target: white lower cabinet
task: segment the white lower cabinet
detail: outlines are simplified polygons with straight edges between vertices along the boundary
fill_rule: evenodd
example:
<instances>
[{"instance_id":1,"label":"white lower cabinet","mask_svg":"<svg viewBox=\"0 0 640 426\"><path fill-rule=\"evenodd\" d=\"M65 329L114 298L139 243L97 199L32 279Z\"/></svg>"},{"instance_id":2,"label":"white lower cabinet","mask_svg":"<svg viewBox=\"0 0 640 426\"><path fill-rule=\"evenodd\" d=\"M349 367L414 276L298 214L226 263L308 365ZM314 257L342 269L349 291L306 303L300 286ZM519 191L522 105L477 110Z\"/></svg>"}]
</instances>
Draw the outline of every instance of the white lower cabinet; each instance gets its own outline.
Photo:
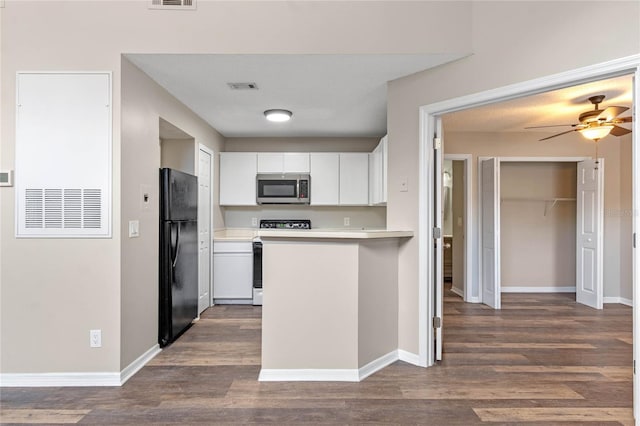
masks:
<instances>
[{"instance_id":1,"label":"white lower cabinet","mask_svg":"<svg viewBox=\"0 0 640 426\"><path fill-rule=\"evenodd\" d=\"M213 297L216 303L224 303L225 301L235 301L241 303L243 298L246 302L251 303L253 295L252 289L253 283L253 248L251 240L247 242L241 241L214 241L213 263L214 263Z\"/></svg>"}]
</instances>

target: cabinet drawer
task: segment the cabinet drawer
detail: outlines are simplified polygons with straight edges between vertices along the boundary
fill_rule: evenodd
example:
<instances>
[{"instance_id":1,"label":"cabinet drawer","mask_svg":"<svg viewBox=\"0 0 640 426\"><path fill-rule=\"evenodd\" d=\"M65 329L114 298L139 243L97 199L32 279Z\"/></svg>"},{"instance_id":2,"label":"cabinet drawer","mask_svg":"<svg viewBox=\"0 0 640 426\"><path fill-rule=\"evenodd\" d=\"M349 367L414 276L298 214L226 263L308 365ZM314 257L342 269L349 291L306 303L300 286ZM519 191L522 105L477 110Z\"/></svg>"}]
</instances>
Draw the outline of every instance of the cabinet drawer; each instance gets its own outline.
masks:
<instances>
[{"instance_id":1,"label":"cabinet drawer","mask_svg":"<svg viewBox=\"0 0 640 426\"><path fill-rule=\"evenodd\" d=\"M213 247L213 253L252 253L253 249L252 241L221 241L219 242L214 240Z\"/></svg>"}]
</instances>

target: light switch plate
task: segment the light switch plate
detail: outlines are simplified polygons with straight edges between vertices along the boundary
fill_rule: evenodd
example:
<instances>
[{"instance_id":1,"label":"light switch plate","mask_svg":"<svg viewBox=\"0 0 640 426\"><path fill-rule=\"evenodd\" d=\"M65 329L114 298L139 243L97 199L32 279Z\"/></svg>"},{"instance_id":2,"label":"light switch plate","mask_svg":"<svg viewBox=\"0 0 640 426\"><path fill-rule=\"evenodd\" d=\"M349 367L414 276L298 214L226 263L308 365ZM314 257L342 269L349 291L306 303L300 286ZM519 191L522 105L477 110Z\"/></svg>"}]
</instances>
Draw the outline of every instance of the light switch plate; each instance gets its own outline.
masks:
<instances>
[{"instance_id":1,"label":"light switch plate","mask_svg":"<svg viewBox=\"0 0 640 426\"><path fill-rule=\"evenodd\" d=\"M129 238L135 238L139 237L139 221L137 220L131 220L133 221L129 221Z\"/></svg>"},{"instance_id":2,"label":"light switch plate","mask_svg":"<svg viewBox=\"0 0 640 426\"><path fill-rule=\"evenodd\" d=\"M400 176L400 192L408 192L408 179L406 176L402 176L401 178Z\"/></svg>"}]
</instances>

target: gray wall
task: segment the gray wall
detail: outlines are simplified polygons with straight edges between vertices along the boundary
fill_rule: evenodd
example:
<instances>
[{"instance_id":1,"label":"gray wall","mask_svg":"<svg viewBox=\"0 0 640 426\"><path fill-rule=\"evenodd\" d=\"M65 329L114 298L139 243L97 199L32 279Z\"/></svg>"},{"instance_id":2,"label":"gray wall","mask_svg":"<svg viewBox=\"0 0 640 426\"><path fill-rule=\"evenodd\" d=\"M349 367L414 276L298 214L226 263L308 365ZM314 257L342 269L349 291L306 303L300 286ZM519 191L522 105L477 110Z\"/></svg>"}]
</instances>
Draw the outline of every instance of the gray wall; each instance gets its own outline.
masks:
<instances>
[{"instance_id":1,"label":"gray wall","mask_svg":"<svg viewBox=\"0 0 640 426\"><path fill-rule=\"evenodd\" d=\"M222 136L127 60L123 58L122 67L122 182L122 200L121 215L123 223L121 239L121 338L122 342L120 368L124 368L157 343L158 293L158 271L159 187L158 170L161 165L161 151L159 141L159 118L165 119L193 137L193 141L177 141L180 155L175 155L180 161L172 166L191 167L191 173L198 174L195 158L195 145L202 144L212 149L215 157L221 151L224 141ZM140 200L142 186L151 189L152 198L149 210L142 210ZM140 237L129 239L127 224L129 220L140 220ZM222 226L222 215L215 197L212 216L214 225Z\"/></svg>"},{"instance_id":2,"label":"gray wall","mask_svg":"<svg viewBox=\"0 0 640 426\"><path fill-rule=\"evenodd\" d=\"M640 4L636 2L580 2L579 7L573 1L521 1L515 2L485 1L472 3L472 27L473 55L449 64L390 82L388 90L389 189L387 209L387 223L390 228L419 230L418 177L420 128L418 111L421 106L476 93L640 53ZM419 333L418 298L418 237L401 246L399 258L399 348L418 354ZM616 31L584 31L592 26L594 17L613 7L616 11ZM402 177L408 178L409 192L399 192L399 184ZM591 46L587 49L580 49L575 46Z\"/></svg>"},{"instance_id":3,"label":"gray wall","mask_svg":"<svg viewBox=\"0 0 640 426\"><path fill-rule=\"evenodd\" d=\"M143 215L138 211L140 184L154 185L150 162L159 163L156 107L140 98L139 110L132 102L127 111L137 110L141 115L130 115L121 108L122 96L135 89L125 79L145 81L141 75L128 77L123 74L134 70L120 57L123 53L312 54L467 53L471 51L471 4L466 2L199 2L196 11L149 10L144 2L122 1L97 2L35 1L8 1L0 11L1 65L0 168L13 170L15 147L15 76L17 71L110 71L113 75L113 238L98 240L85 239L17 240L14 236L14 188L0 188L0 286L0 363L1 373L80 372L118 372L131 360L142 354L146 344L156 338L149 324L138 324L138 320L156 300L147 286L158 271L150 256L157 254L150 242L152 221L141 223L142 238L123 242L128 220ZM103 348L89 349L88 330L103 329ZM180 120L166 118L199 140L198 134ZM214 212L214 226L219 226L222 220L219 212ZM145 120L156 114L154 125ZM139 141L129 137L133 134L143 138ZM136 285L138 276L145 279Z\"/></svg>"}]
</instances>

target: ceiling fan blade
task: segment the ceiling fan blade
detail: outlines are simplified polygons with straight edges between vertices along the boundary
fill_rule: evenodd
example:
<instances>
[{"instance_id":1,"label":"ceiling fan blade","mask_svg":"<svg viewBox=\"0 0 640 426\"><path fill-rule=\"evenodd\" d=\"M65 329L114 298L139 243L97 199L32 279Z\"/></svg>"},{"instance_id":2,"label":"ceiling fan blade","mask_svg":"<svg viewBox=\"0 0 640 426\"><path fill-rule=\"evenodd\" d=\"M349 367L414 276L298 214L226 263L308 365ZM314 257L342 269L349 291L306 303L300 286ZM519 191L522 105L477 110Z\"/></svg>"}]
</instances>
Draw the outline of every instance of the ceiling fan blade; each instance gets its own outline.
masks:
<instances>
[{"instance_id":1,"label":"ceiling fan blade","mask_svg":"<svg viewBox=\"0 0 640 426\"><path fill-rule=\"evenodd\" d=\"M632 132L631 131L631 130L615 125L614 125L612 130L610 132L611 135L616 136L620 136L625 135Z\"/></svg>"},{"instance_id":2,"label":"ceiling fan blade","mask_svg":"<svg viewBox=\"0 0 640 426\"><path fill-rule=\"evenodd\" d=\"M557 125L553 125L539 126L533 126L523 128L525 129L533 129L540 128L559 127L566 127L570 126L573 127L577 125L578 124L561 124Z\"/></svg>"},{"instance_id":3,"label":"ceiling fan blade","mask_svg":"<svg viewBox=\"0 0 640 426\"><path fill-rule=\"evenodd\" d=\"M553 135L539 140L540 141L542 141L557 137L565 134L573 132L579 130L577 129L573 129L571 130L570 130Z\"/></svg>"},{"instance_id":4,"label":"ceiling fan blade","mask_svg":"<svg viewBox=\"0 0 640 426\"><path fill-rule=\"evenodd\" d=\"M627 116L629 117L623 117L612 120L614 124L615 123L619 123L630 122L632 121L632 116Z\"/></svg>"},{"instance_id":5,"label":"ceiling fan blade","mask_svg":"<svg viewBox=\"0 0 640 426\"><path fill-rule=\"evenodd\" d=\"M601 120L608 121L612 120L620 114L628 110L629 108L628 107L618 106L611 106L609 107L608 107L604 110L597 116L597 120Z\"/></svg>"}]
</instances>

